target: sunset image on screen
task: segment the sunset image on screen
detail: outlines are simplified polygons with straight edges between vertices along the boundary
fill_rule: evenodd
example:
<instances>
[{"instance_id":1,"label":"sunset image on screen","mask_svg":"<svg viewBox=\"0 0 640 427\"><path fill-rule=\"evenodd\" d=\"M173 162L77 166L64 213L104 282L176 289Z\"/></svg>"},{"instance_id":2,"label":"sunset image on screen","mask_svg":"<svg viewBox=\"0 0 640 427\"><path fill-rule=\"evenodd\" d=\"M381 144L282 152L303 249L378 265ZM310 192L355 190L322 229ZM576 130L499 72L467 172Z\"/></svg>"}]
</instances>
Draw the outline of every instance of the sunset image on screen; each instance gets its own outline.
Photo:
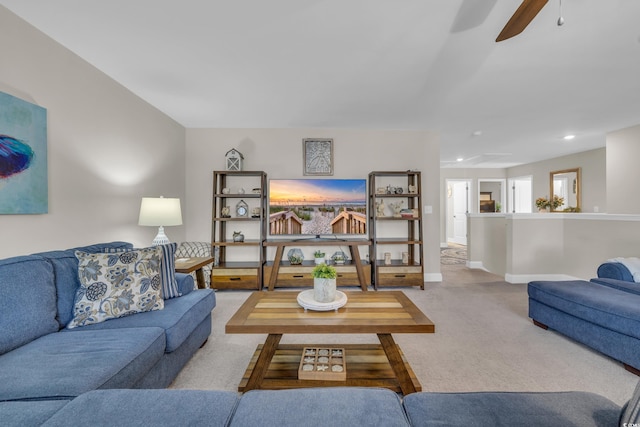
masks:
<instances>
[{"instance_id":1,"label":"sunset image on screen","mask_svg":"<svg viewBox=\"0 0 640 427\"><path fill-rule=\"evenodd\" d=\"M270 234L364 234L366 227L366 179L272 179L269 186L270 230Z\"/></svg>"}]
</instances>

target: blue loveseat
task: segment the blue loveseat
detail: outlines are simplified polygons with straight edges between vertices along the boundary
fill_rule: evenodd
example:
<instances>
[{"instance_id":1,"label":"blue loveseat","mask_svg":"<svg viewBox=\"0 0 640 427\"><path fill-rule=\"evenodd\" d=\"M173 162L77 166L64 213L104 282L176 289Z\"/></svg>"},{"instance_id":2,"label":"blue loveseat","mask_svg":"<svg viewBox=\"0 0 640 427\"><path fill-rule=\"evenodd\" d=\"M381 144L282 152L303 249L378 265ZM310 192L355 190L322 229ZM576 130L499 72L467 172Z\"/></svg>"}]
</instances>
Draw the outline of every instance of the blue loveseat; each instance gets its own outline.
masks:
<instances>
[{"instance_id":1,"label":"blue loveseat","mask_svg":"<svg viewBox=\"0 0 640 427\"><path fill-rule=\"evenodd\" d=\"M73 317L74 297L80 285L75 249L92 254L117 249L131 249L132 245L125 242L113 242L65 250L52 251L0 260L0 393L0 403L10 402L16 417L23 411L37 417L39 407L44 408L43 415L88 391L100 389L163 388L169 385L189 359L207 340L211 330L211 312L215 305L215 295L211 289L195 290L192 276L176 274L178 286L181 296L164 301L164 309L140 313L71 329L65 327Z\"/></svg>"}]
</instances>

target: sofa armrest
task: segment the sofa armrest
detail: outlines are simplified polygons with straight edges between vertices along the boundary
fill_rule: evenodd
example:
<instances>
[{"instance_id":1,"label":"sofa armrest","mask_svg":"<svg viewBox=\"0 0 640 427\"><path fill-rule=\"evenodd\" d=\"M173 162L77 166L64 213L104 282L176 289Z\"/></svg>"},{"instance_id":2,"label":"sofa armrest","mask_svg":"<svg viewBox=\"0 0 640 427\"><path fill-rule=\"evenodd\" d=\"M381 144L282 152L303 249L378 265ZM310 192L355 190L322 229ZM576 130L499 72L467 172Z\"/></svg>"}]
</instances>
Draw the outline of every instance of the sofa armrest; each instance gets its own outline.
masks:
<instances>
[{"instance_id":1,"label":"sofa armrest","mask_svg":"<svg viewBox=\"0 0 640 427\"><path fill-rule=\"evenodd\" d=\"M614 279L604 278L592 278L591 282L605 286L615 289L628 292L633 294L640 295L640 283L626 281Z\"/></svg>"},{"instance_id":2,"label":"sofa armrest","mask_svg":"<svg viewBox=\"0 0 640 427\"><path fill-rule=\"evenodd\" d=\"M630 282L634 282L633 276L626 266L621 263L615 262L605 262L598 267L597 272L598 278L606 278L620 280Z\"/></svg>"},{"instance_id":3,"label":"sofa armrest","mask_svg":"<svg viewBox=\"0 0 640 427\"><path fill-rule=\"evenodd\" d=\"M195 283L193 278L190 274L182 273L176 273L176 278L178 290L181 295L182 296L186 295L191 292L194 288Z\"/></svg>"}]
</instances>

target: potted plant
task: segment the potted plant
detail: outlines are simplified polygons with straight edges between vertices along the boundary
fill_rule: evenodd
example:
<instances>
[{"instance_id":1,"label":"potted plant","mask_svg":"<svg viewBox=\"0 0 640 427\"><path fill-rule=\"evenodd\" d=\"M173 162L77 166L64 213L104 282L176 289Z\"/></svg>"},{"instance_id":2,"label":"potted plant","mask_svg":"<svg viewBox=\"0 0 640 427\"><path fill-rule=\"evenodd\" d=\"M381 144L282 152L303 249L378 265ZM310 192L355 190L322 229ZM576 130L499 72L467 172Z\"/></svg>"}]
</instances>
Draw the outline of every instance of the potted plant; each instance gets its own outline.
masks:
<instances>
[{"instance_id":1,"label":"potted plant","mask_svg":"<svg viewBox=\"0 0 640 427\"><path fill-rule=\"evenodd\" d=\"M325 252L324 252L320 250L316 250L314 253L315 263L317 265L325 263Z\"/></svg>"},{"instance_id":2,"label":"potted plant","mask_svg":"<svg viewBox=\"0 0 640 427\"><path fill-rule=\"evenodd\" d=\"M551 205L549 200L545 197L540 197L536 199L535 204L539 211L540 212L547 212Z\"/></svg>"},{"instance_id":3,"label":"potted plant","mask_svg":"<svg viewBox=\"0 0 640 427\"><path fill-rule=\"evenodd\" d=\"M317 302L328 303L335 301L336 295L336 285L337 271L333 266L322 263L317 265L316 265L312 271L312 275L314 279L314 298Z\"/></svg>"},{"instance_id":4,"label":"potted plant","mask_svg":"<svg viewBox=\"0 0 640 427\"><path fill-rule=\"evenodd\" d=\"M557 195L554 195L552 199L549 202L551 210L554 211L564 204L564 198L561 197Z\"/></svg>"}]
</instances>

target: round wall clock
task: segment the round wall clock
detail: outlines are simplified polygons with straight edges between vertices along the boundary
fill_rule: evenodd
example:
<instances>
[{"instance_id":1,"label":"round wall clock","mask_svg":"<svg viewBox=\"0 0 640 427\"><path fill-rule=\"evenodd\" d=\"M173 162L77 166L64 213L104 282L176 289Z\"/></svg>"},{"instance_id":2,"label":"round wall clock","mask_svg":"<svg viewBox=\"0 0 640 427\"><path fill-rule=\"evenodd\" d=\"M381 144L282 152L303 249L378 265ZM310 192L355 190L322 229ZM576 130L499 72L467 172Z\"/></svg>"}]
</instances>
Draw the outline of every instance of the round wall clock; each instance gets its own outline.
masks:
<instances>
[{"instance_id":1,"label":"round wall clock","mask_svg":"<svg viewBox=\"0 0 640 427\"><path fill-rule=\"evenodd\" d=\"M243 201L245 200L241 200L237 203L236 208L236 215L239 217L247 217L248 213L248 206L246 202Z\"/></svg>"}]
</instances>

